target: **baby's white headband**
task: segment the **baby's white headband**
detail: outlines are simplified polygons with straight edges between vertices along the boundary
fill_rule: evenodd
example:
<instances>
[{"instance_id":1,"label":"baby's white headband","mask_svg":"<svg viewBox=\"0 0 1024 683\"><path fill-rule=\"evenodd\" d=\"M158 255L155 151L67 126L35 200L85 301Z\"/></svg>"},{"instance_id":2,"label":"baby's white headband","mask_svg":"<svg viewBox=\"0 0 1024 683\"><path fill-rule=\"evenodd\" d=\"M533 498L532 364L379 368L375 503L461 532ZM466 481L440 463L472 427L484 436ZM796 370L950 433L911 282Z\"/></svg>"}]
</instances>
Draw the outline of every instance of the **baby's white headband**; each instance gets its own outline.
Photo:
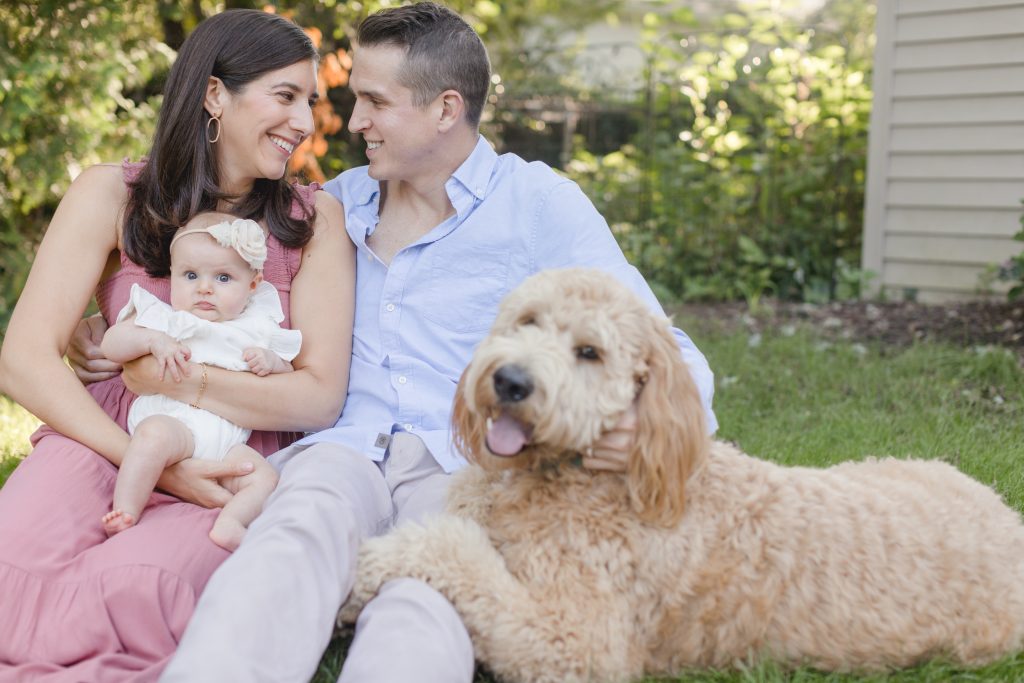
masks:
<instances>
[{"instance_id":1,"label":"baby's white headband","mask_svg":"<svg viewBox=\"0 0 1024 683\"><path fill-rule=\"evenodd\" d=\"M254 271L261 271L267 256L266 238L262 229L255 221L248 219L237 219L230 222L225 221L203 228L192 228L178 232L171 241L170 246L183 236L196 233L208 233L223 247L234 249L249 265Z\"/></svg>"}]
</instances>

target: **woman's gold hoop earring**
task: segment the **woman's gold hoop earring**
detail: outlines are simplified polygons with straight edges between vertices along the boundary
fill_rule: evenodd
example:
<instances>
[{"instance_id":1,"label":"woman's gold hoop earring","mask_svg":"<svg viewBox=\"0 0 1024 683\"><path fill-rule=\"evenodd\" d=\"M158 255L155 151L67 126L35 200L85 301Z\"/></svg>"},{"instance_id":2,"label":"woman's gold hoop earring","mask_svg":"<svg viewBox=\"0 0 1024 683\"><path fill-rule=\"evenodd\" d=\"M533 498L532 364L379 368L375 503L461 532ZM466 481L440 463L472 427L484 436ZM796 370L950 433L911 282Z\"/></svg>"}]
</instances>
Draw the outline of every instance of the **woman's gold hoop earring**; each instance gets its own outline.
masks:
<instances>
[{"instance_id":1,"label":"woman's gold hoop earring","mask_svg":"<svg viewBox=\"0 0 1024 683\"><path fill-rule=\"evenodd\" d=\"M222 125L219 117L212 116L208 119L207 126L207 136L208 142L212 144L217 142L221 135L222 129ZM216 121L216 135L211 138L210 134L211 124Z\"/></svg>"}]
</instances>

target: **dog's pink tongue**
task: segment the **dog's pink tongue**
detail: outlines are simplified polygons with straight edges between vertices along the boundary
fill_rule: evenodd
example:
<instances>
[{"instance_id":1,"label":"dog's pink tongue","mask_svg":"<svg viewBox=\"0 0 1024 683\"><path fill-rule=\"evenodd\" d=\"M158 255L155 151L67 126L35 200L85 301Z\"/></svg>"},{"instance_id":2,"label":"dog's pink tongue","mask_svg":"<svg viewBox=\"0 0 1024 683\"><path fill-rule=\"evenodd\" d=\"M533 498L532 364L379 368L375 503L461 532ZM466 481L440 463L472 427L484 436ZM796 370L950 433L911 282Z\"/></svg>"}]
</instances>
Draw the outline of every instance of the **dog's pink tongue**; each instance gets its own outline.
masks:
<instances>
[{"instance_id":1,"label":"dog's pink tongue","mask_svg":"<svg viewBox=\"0 0 1024 683\"><path fill-rule=\"evenodd\" d=\"M486 445L493 454L501 456L513 456L519 453L530 438L523 427L515 418L504 413L490 424L486 438Z\"/></svg>"}]
</instances>

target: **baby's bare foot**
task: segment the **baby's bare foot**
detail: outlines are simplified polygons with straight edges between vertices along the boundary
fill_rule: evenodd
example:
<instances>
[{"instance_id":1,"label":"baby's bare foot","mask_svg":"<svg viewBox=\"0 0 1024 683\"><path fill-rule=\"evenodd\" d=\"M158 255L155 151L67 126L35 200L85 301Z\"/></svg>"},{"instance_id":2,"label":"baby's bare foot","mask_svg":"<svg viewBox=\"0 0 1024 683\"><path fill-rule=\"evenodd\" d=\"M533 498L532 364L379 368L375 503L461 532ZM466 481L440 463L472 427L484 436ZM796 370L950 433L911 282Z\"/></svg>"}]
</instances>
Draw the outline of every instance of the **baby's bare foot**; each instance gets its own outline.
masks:
<instances>
[{"instance_id":1,"label":"baby's bare foot","mask_svg":"<svg viewBox=\"0 0 1024 683\"><path fill-rule=\"evenodd\" d=\"M238 548L245 534L246 529L241 523L236 520L223 517L219 517L215 522L209 534L209 536L214 543L228 551L232 552Z\"/></svg>"},{"instance_id":2,"label":"baby's bare foot","mask_svg":"<svg viewBox=\"0 0 1024 683\"><path fill-rule=\"evenodd\" d=\"M130 513L126 513L119 509L116 509L102 516L102 525L108 537L134 526L136 520Z\"/></svg>"}]
</instances>

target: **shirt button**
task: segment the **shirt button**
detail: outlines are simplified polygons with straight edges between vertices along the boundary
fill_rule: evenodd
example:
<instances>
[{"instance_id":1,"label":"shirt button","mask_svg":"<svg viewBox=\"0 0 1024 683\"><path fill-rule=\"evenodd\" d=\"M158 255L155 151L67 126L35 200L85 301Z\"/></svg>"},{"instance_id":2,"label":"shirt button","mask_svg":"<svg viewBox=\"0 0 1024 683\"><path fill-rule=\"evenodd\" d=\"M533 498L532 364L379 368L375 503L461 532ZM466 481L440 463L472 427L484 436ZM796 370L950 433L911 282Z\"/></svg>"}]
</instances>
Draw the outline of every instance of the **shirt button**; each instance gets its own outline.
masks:
<instances>
[{"instance_id":1,"label":"shirt button","mask_svg":"<svg viewBox=\"0 0 1024 683\"><path fill-rule=\"evenodd\" d=\"M405 376L401 376L398 378L398 382L403 385L407 383L407 379Z\"/></svg>"},{"instance_id":2,"label":"shirt button","mask_svg":"<svg viewBox=\"0 0 1024 683\"><path fill-rule=\"evenodd\" d=\"M388 303L385 308L387 309L385 310L392 313L395 309L395 305L392 303Z\"/></svg>"}]
</instances>

